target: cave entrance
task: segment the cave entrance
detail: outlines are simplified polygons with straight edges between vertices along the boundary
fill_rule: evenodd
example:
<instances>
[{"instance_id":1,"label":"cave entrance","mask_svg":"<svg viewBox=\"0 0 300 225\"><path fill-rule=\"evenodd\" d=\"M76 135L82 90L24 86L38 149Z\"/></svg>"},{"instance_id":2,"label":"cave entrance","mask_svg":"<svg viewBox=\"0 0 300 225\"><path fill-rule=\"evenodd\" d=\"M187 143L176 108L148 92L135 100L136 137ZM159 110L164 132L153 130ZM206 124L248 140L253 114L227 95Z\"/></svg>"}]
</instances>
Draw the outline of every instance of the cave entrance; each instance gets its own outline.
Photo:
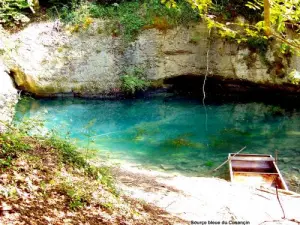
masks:
<instances>
[{"instance_id":1,"label":"cave entrance","mask_svg":"<svg viewBox=\"0 0 300 225\"><path fill-rule=\"evenodd\" d=\"M255 102L264 102L272 104L281 104L294 105L296 104L300 106L300 88L296 89L295 86L286 84L282 85L258 84L252 82L239 79L230 79L214 75L207 78L205 86L206 99L205 102ZM165 78L164 83L170 86L169 91L170 91L176 94L193 97L201 99L203 98L203 90L202 90L204 79L204 75L187 74L169 78Z\"/></svg>"}]
</instances>

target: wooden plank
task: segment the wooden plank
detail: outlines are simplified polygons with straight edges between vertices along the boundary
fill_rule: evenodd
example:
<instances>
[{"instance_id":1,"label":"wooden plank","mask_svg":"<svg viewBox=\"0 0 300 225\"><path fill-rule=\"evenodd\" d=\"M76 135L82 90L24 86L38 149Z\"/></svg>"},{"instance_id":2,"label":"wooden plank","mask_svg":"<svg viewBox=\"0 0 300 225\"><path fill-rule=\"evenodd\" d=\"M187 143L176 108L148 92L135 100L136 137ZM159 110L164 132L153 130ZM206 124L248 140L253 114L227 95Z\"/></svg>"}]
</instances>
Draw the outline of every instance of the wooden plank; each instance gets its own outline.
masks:
<instances>
[{"instance_id":1,"label":"wooden plank","mask_svg":"<svg viewBox=\"0 0 300 225\"><path fill-rule=\"evenodd\" d=\"M269 187L274 186L276 179L279 175L277 174L247 174L238 172L234 172L234 176L233 181L235 183L241 183L253 186L259 187L262 185Z\"/></svg>"},{"instance_id":2,"label":"wooden plank","mask_svg":"<svg viewBox=\"0 0 300 225\"><path fill-rule=\"evenodd\" d=\"M217 171L217 170L226 164L230 159L228 158L227 160L223 162L223 163L213 170L213 172ZM244 150L245 148L246 150L246 146L243 147L243 148L238 151L238 152L233 155L234 156L238 154Z\"/></svg>"},{"instance_id":3,"label":"wooden plank","mask_svg":"<svg viewBox=\"0 0 300 225\"><path fill-rule=\"evenodd\" d=\"M275 187L276 184L278 188L279 189L288 190L285 188L287 188L282 181L279 176L279 174L246 174L238 172L234 173L233 183L242 183L247 184L253 186L258 186L262 185L270 187Z\"/></svg>"},{"instance_id":4,"label":"wooden plank","mask_svg":"<svg viewBox=\"0 0 300 225\"><path fill-rule=\"evenodd\" d=\"M230 153L228 159L229 165L230 175L230 179L232 183L233 181L233 177L232 164L230 158Z\"/></svg>"},{"instance_id":5,"label":"wooden plank","mask_svg":"<svg viewBox=\"0 0 300 225\"><path fill-rule=\"evenodd\" d=\"M274 166L276 169L278 173L283 186L284 186L284 189L287 190L288 190L288 187L285 182L282 175L281 174L281 173L278 167L277 166L277 165L274 161L273 165L274 163Z\"/></svg>"},{"instance_id":6,"label":"wooden plank","mask_svg":"<svg viewBox=\"0 0 300 225\"><path fill-rule=\"evenodd\" d=\"M250 157L254 156L265 157L269 157L274 158L270 155L264 154L248 154L238 153L240 154L236 154L236 156L241 156ZM236 153L229 153L229 156L232 156Z\"/></svg>"},{"instance_id":7,"label":"wooden plank","mask_svg":"<svg viewBox=\"0 0 300 225\"><path fill-rule=\"evenodd\" d=\"M275 159L273 158L265 158L251 157L253 158L247 157L231 157L230 159L233 161L275 161Z\"/></svg>"},{"instance_id":8,"label":"wooden plank","mask_svg":"<svg viewBox=\"0 0 300 225\"><path fill-rule=\"evenodd\" d=\"M277 172L275 167L274 167L272 162L260 161L231 161L231 165L233 170L236 171L243 171L248 172L246 171L264 172Z\"/></svg>"},{"instance_id":9,"label":"wooden plank","mask_svg":"<svg viewBox=\"0 0 300 225\"><path fill-rule=\"evenodd\" d=\"M249 172L237 171L232 172L234 173L238 173L241 174L239 173L248 174L255 174L270 175L278 175L279 177L279 173L271 173L257 172Z\"/></svg>"}]
</instances>

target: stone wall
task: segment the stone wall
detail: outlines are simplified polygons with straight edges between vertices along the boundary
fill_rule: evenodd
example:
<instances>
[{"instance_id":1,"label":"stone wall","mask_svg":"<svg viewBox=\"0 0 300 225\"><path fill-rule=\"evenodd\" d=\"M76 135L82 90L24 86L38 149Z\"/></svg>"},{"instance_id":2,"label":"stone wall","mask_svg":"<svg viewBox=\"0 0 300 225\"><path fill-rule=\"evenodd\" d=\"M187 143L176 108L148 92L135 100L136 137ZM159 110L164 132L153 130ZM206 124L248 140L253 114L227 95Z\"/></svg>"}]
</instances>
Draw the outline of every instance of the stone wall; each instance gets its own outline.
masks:
<instances>
[{"instance_id":1,"label":"stone wall","mask_svg":"<svg viewBox=\"0 0 300 225\"><path fill-rule=\"evenodd\" d=\"M205 24L195 24L188 27L179 27L163 32L152 29L143 31L133 43L126 43L120 38L111 36L105 33L104 21L96 20L88 29L72 34L63 27L57 28L53 22L47 22L33 23L23 30L10 36L10 40L13 45L9 58L7 62L19 88L33 93L40 96L47 96L65 94L80 96L98 96L107 95L119 92L120 78L128 68L137 66L143 68L147 77L151 80L163 79L187 74L204 75L207 69L207 52L209 48L208 61L208 76L217 76L225 79L244 80L261 85L281 85L290 83L286 75L294 69L300 70L300 60L298 56L287 60L271 48L266 53L263 59L259 53L251 51L246 47L228 43L209 35ZM298 86L288 85L296 90L300 90Z\"/></svg>"}]
</instances>

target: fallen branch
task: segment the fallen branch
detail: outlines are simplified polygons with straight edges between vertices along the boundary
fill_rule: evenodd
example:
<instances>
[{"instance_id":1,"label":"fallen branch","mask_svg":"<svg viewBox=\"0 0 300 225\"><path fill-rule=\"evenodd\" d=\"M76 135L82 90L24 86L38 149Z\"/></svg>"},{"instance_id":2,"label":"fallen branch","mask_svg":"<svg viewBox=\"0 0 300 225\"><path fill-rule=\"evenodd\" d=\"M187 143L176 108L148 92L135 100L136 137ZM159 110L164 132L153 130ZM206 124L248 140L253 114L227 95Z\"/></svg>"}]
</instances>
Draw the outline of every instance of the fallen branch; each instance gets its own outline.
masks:
<instances>
[{"instance_id":1,"label":"fallen branch","mask_svg":"<svg viewBox=\"0 0 300 225\"><path fill-rule=\"evenodd\" d=\"M300 224L300 221L295 219L284 219L280 220L276 220L264 221L258 224L261 225L265 223L271 223L278 222L289 221L294 222L298 224Z\"/></svg>"},{"instance_id":2,"label":"fallen branch","mask_svg":"<svg viewBox=\"0 0 300 225\"><path fill-rule=\"evenodd\" d=\"M177 201L175 200L173 201L166 206L165 209L165 210L175 202Z\"/></svg>"},{"instance_id":3,"label":"fallen branch","mask_svg":"<svg viewBox=\"0 0 300 225\"><path fill-rule=\"evenodd\" d=\"M286 195L290 196L288 197L300 198L300 194L291 191L278 189L278 193ZM267 189L262 187L260 188L256 188L256 190L264 192L271 194L276 195L276 190L273 190L273 188L271 189L272 188Z\"/></svg>"},{"instance_id":4,"label":"fallen branch","mask_svg":"<svg viewBox=\"0 0 300 225\"><path fill-rule=\"evenodd\" d=\"M264 198L268 200L269 200L271 199L261 194L255 193L254 194L256 195Z\"/></svg>"}]
</instances>

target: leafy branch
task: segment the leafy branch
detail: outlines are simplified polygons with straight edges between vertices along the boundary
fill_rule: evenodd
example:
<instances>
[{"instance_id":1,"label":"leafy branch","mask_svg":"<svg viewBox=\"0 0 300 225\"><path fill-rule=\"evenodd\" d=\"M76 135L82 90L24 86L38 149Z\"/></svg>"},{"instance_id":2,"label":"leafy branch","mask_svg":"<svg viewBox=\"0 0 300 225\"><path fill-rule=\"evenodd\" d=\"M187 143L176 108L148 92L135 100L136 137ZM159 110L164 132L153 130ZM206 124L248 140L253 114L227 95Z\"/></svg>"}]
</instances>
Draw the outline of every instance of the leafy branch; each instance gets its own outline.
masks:
<instances>
[{"instance_id":1,"label":"leafy branch","mask_svg":"<svg viewBox=\"0 0 300 225\"><path fill-rule=\"evenodd\" d=\"M221 36L230 39L235 40L239 43L246 42L249 37L253 38L254 37L268 39L272 37L288 45L296 52L300 50L300 43L299 39L300 31L299 27L300 15L300 1L296 0L286 1L283 5L281 0L255 0L251 2L248 1L245 6L255 11L264 11L264 16L263 20L257 21L254 25L246 21L239 23L234 23L231 21L226 20L221 22L215 14L214 16L213 10L216 5L212 0L186 0L193 8L198 10L201 18L206 21L209 29L216 28ZM167 7L176 7L176 0L162 0L162 2L166 4ZM288 27L294 30L296 38L288 37L287 32Z\"/></svg>"}]
</instances>

